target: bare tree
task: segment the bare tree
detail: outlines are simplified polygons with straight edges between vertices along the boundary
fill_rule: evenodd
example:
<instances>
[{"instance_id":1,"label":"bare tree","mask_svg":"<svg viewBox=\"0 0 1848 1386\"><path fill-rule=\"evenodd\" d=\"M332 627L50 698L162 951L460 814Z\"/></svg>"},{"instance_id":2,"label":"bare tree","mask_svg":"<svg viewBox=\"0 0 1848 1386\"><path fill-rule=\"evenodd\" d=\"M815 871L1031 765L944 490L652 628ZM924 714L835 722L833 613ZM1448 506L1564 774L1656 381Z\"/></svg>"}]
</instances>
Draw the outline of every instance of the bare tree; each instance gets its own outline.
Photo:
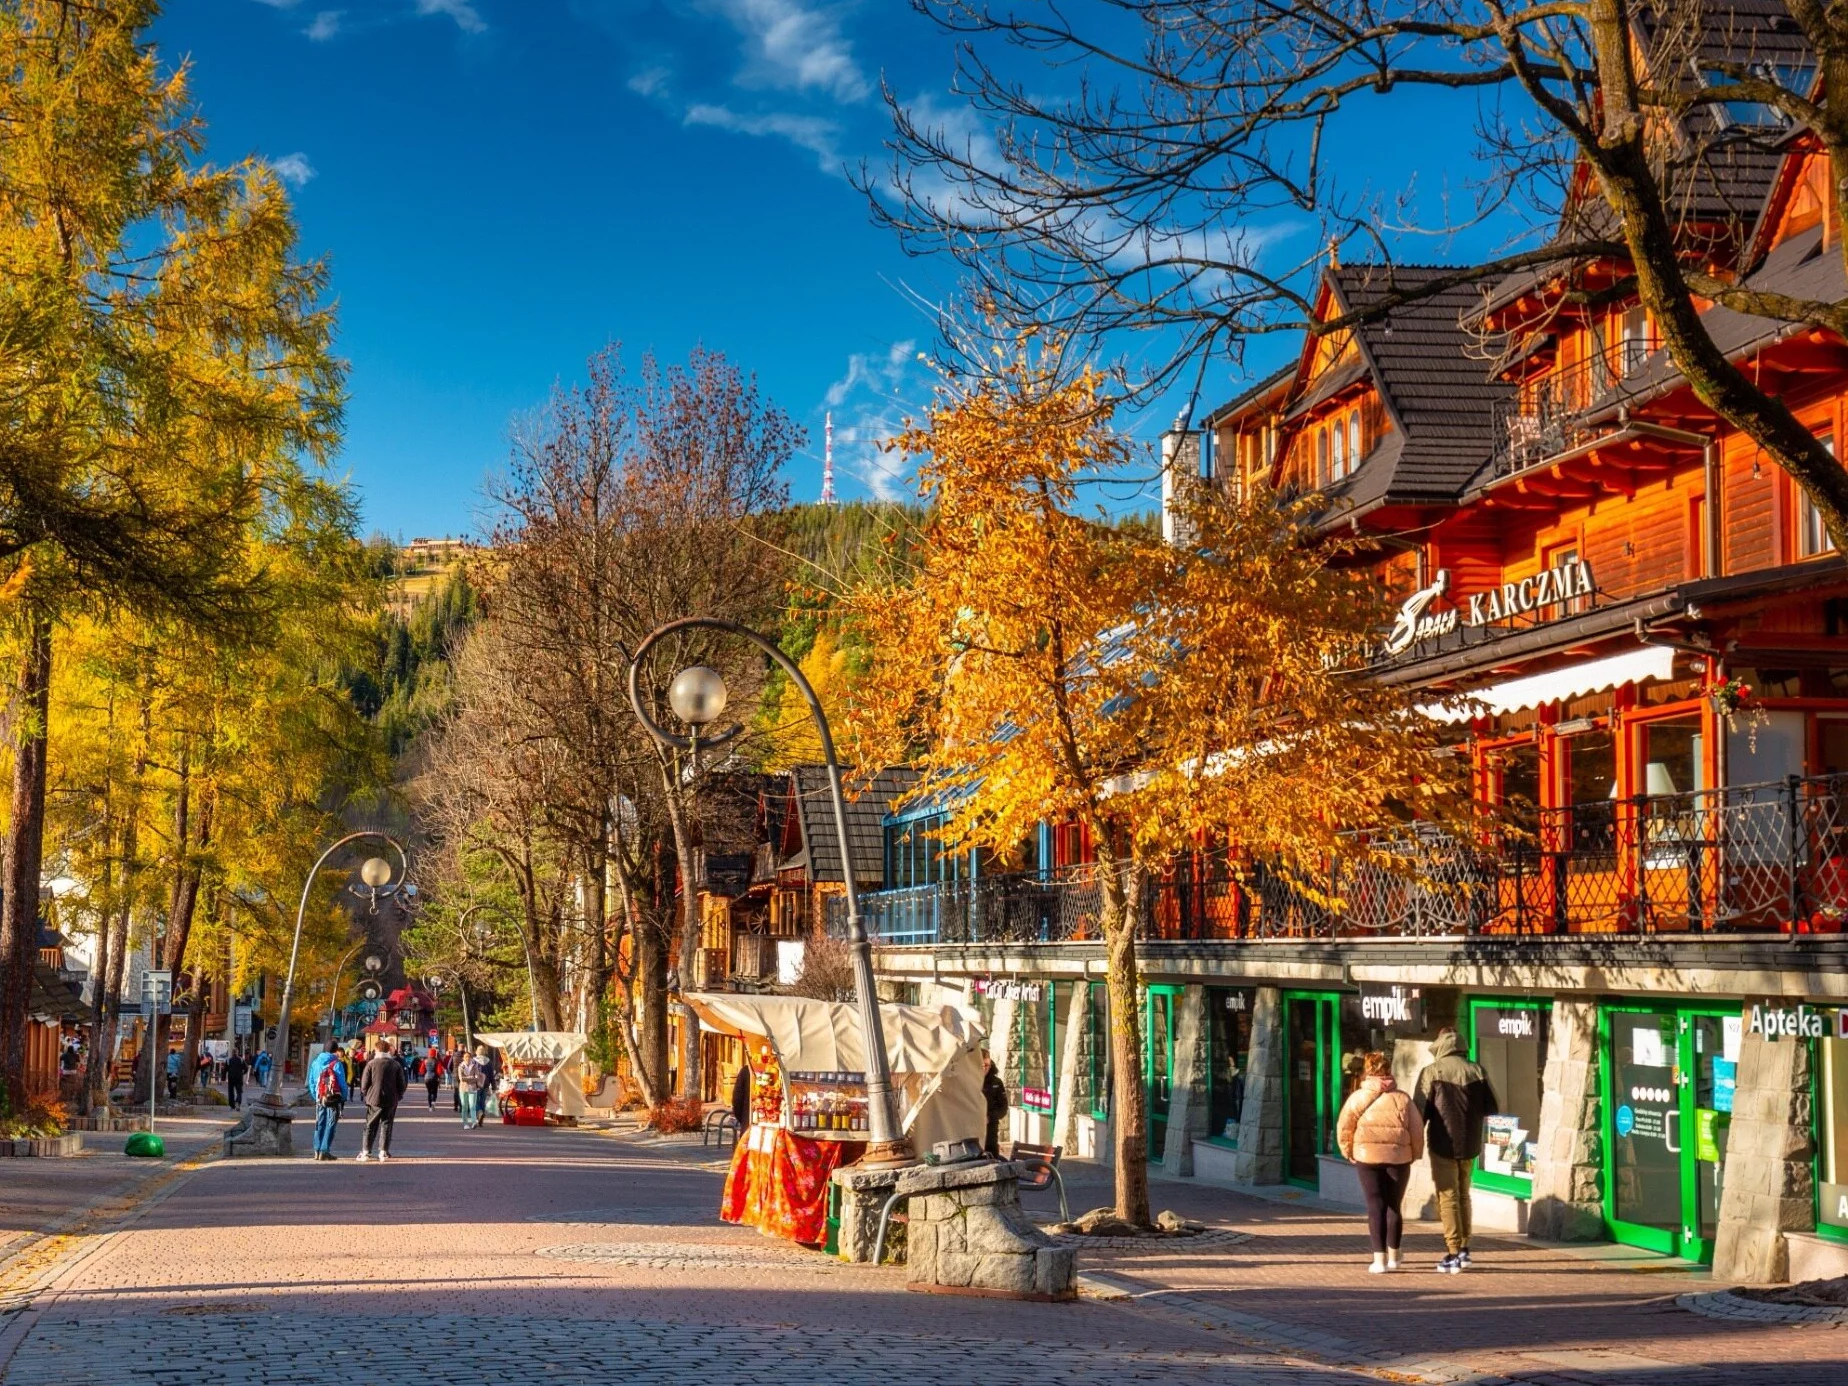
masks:
<instances>
[{"instance_id":1,"label":"bare tree","mask_svg":"<svg viewBox=\"0 0 1848 1386\"><path fill-rule=\"evenodd\" d=\"M1848 9L1802 0L1307 0L1107 0L1006 10L976 0L913 0L962 43L956 84L967 108L907 107L888 89L895 128L890 178L859 175L876 217L916 251L947 251L971 272L970 303L1005 329L1045 324L1082 359L1123 332L1156 333L1140 388L1150 392L1267 332L1337 332L1416 298L1532 272L1570 283L1572 268L1595 260L1623 266L1607 295L1635 295L1650 312L1672 363L1706 405L1783 467L1814 503L1839 547L1848 545L1848 475L1781 400L1718 347L1701 315L1703 300L1773 321L1848 336L1848 297L1772 293L1744 279L1767 166L1794 138L1826 153L1836 222L1848 208L1848 108L1821 95L1848 75ZM1474 121L1480 139L1464 180L1476 189L1469 209L1421 221L1416 188L1376 191L1369 182L1382 117L1407 127ZM1401 246L1488 225L1508 230L1502 254L1397 288L1390 269ZM1334 252L1378 263L1386 289L1359 312L1317 322L1312 311L1320 274ZM1063 94L1047 70L1079 75Z\"/></svg>"}]
</instances>

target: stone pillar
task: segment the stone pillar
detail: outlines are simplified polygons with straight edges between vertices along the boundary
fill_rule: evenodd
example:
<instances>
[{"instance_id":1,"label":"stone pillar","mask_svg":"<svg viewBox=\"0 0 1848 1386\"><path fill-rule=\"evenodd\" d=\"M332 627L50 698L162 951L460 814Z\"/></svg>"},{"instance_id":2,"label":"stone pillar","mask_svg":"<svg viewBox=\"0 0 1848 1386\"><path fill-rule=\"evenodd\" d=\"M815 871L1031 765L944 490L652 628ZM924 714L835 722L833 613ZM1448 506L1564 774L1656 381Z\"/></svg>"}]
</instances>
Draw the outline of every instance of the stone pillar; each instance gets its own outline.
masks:
<instances>
[{"instance_id":1,"label":"stone pillar","mask_svg":"<svg viewBox=\"0 0 1848 1386\"><path fill-rule=\"evenodd\" d=\"M1178 996L1174 1069L1170 1077L1170 1097L1161 1166L1168 1176L1193 1176L1193 1140L1206 1136L1208 1112L1208 1025L1205 1010L1205 987L1187 985Z\"/></svg>"},{"instance_id":2,"label":"stone pillar","mask_svg":"<svg viewBox=\"0 0 1848 1386\"><path fill-rule=\"evenodd\" d=\"M1721 1200L1713 1266L1715 1279L1751 1284L1778 1283L1789 1277L1788 1231L1814 1231L1813 1133L1810 1041L1745 1034L1737 1068L1734 1108L1724 1160Z\"/></svg>"},{"instance_id":3,"label":"stone pillar","mask_svg":"<svg viewBox=\"0 0 1848 1386\"><path fill-rule=\"evenodd\" d=\"M1258 1184L1280 1184L1284 1178L1284 1086L1287 1076L1281 995L1275 986L1256 989L1234 1173L1239 1182Z\"/></svg>"},{"instance_id":4,"label":"stone pillar","mask_svg":"<svg viewBox=\"0 0 1848 1386\"><path fill-rule=\"evenodd\" d=\"M852 1166L835 1169L831 1180L841 1191L837 1252L842 1260L867 1264L874 1259L879 1221L885 1205L896 1185L901 1170L896 1168L866 1168ZM905 1225L894 1223L888 1230L885 1261L902 1262L905 1258Z\"/></svg>"},{"instance_id":5,"label":"stone pillar","mask_svg":"<svg viewBox=\"0 0 1848 1386\"><path fill-rule=\"evenodd\" d=\"M1076 1157L1078 1150L1077 1121L1081 1091L1088 1087L1088 1051L1085 1031L1088 1012L1088 981L1082 978L1071 985L1065 1013L1062 1018L1063 1038L1060 1055L1052 1056L1056 1063L1055 1106L1050 1143L1060 1147L1066 1157Z\"/></svg>"},{"instance_id":6,"label":"stone pillar","mask_svg":"<svg viewBox=\"0 0 1848 1386\"><path fill-rule=\"evenodd\" d=\"M910 1290L1036 1300L1068 1300L1075 1297L1075 1252L1056 1245L1027 1218L1018 1203L1018 1166L1011 1163L975 1162L963 1164L905 1169L896 1187L908 1196L907 1260Z\"/></svg>"},{"instance_id":7,"label":"stone pillar","mask_svg":"<svg viewBox=\"0 0 1848 1386\"><path fill-rule=\"evenodd\" d=\"M1605 1238L1602 1196L1603 1118L1599 1093L1600 1055L1598 1051L1597 1002L1556 996L1552 1010L1528 1224L1529 1236L1555 1241L1593 1241Z\"/></svg>"},{"instance_id":8,"label":"stone pillar","mask_svg":"<svg viewBox=\"0 0 1848 1386\"><path fill-rule=\"evenodd\" d=\"M226 1158L241 1156L289 1157L293 1155L292 1114L277 1098L264 1093L251 1102L242 1121L223 1134L223 1153Z\"/></svg>"}]
</instances>

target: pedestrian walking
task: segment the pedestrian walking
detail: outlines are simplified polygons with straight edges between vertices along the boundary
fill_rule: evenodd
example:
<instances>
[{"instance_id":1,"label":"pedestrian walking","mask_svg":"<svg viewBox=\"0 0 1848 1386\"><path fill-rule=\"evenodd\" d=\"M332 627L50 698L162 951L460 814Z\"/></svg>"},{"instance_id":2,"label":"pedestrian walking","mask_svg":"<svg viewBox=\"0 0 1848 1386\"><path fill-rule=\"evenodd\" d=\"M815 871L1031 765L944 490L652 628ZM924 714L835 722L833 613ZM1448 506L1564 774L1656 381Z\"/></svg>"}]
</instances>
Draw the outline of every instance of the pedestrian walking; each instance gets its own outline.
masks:
<instances>
[{"instance_id":1,"label":"pedestrian walking","mask_svg":"<svg viewBox=\"0 0 1848 1386\"><path fill-rule=\"evenodd\" d=\"M270 1068L272 1062L267 1050L260 1050L252 1061L251 1072L257 1086L262 1089L267 1087Z\"/></svg>"},{"instance_id":2,"label":"pedestrian walking","mask_svg":"<svg viewBox=\"0 0 1848 1386\"><path fill-rule=\"evenodd\" d=\"M985 1054L982 1086L986 1108L984 1152L992 1158L1000 1159L998 1143L1000 1125L1006 1118L1010 1106L1005 1083L999 1074L993 1058Z\"/></svg>"},{"instance_id":3,"label":"pedestrian walking","mask_svg":"<svg viewBox=\"0 0 1848 1386\"><path fill-rule=\"evenodd\" d=\"M351 1091L345 1080L345 1067L338 1044L317 1056L309 1068L307 1078L309 1091L314 1095L316 1114L313 1159L317 1161L333 1161L332 1147L342 1111Z\"/></svg>"},{"instance_id":4,"label":"pedestrian walking","mask_svg":"<svg viewBox=\"0 0 1848 1386\"><path fill-rule=\"evenodd\" d=\"M426 1089L429 1109L434 1110L442 1076L441 1064L436 1051L432 1050L425 1059L424 1085Z\"/></svg>"},{"instance_id":5,"label":"pedestrian walking","mask_svg":"<svg viewBox=\"0 0 1848 1386\"><path fill-rule=\"evenodd\" d=\"M1335 1135L1340 1154L1353 1164L1366 1204L1372 1258L1370 1274L1399 1270L1403 1227L1402 1206L1412 1166L1424 1153L1424 1124L1410 1095L1395 1085L1386 1054L1377 1050L1364 1055L1362 1081L1340 1109Z\"/></svg>"},{"instance_id":6,"label":"pedestrian walking","mask_svg":"<svg viewBox=\"0 0 1848 1386\"><path fill-rule=\"evenodd\" d=\"M1497 1109L1497 1098L1483 1069L1460 1053L1456 1029L1447 1026L1439 1032L1433 1047L1433 1060L1420 1073L1414 1093L1415 1104L1426 1125L1426 1141L1447 1252L1435 1267L1439 1273L1457 1274L1469 1267L1472 1217L1471 1188L1473 1164L1482 1151L1487 1117Z\"/></svg>"},{"instance_id":7,"label":"pedestrian walking","mask_svg":"<svg viewBox=\"0 0 1848 1386\"><path fill-rule=\"evenodd\" d=\"M233 1109L241 1109L244 1081L248 1066L241 1053L234 1051L226 1059L225 1076L227 1099L229 1106Z\"/></svg>"},{"instance_id":8,"label":"pedestrian walking","mask_svg":"<svg viewBox=\"0 0 1848 1386\"><path fill-rule=\"evenodd\" d=\"M362 1072L359 1087L367 1112L359 1161L365 1162L375 1154L380 1162L389 1159L392 1130L396 1111L408 1085L405 1064L382 1042Z\"/></svg>"},{"instance_id":9,"label":"pedestrian walking","mask_svg":"<svg viewBox=\"0 0 1848 1386\"><path fill-rule=\"evenodd\" d=\"M168 1096L170 1101L177 1099L179 1078L181 1069L181 1052L175 1049L168 1052L165 1068L165 1079Z\"/></svg>"},{"instance_id":10,"label":"pedestrian walking","mask_svg":"<svg viewBox=\"0 0 1848 1386\"><path fill-rule=\"evenodd\" d=\"M453 1109L460 1115L462 1106L459 1076L461 1064L465 1056L465 1051L459 1048L451 1051L447 1058L446 1069L452 1080L452 1095Z\"/></svg>"},{"instance_id":11,"label":"pedestrian walking","mask_svg":"<svg viewBox=\"0 0 1848 1386\"><path fill-rule=\"evenodd\" d=\"M463 1129L473 1129L480 1125L482 1110L482 1096L487 1080L487 1071L481 1058L474 1054L466 1054L456 1068L455 1075ZM481 1046L477 1053L485 1057L487 1046Z\"/></svg>"}]
</instances>

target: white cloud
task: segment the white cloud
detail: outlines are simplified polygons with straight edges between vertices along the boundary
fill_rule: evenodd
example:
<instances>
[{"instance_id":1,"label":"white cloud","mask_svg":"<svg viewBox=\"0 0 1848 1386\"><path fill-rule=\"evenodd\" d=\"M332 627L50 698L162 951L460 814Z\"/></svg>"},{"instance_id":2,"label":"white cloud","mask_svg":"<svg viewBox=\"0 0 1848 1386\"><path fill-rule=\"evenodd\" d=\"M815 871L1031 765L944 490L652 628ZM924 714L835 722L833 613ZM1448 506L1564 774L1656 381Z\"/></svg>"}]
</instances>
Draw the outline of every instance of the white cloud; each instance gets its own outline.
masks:
<instances>
[{"instance_id":1,"label":"white cloud","mask_svg":"<svg viewBox=\"0 0 1848 1386\"><path fill-rule=\"evenodd\" d=\"M915 341L907 339L893 344L883 356L857 353L850 354L847 374L830 386L824 398L825 407L831 409L840 407L855 389L862 386L876 390L895 389L912 363Z\"/></svg>"},{"instance_id":2,"label":"white cloud","mask_svg":"<svg viewBox=\"0 0 1848 1386\"><path fill-rule=\"evenodd\" d=\"M872 88L834 14L826 9L805 4L802 0L714 0L717 8L745 40L750 62L741 78L746 85L822 91L842 102L864 100Z\"/></svg>"},{"instance_id":3,"label":"white cloud","mask_svg":"<svg viewBox=\"0 0 1848 1386\"><path fill-rule=\"evenodd\" d=\"M646 98L651 98L664 92L672 75L667 68L657 66L642 71L629 78L626 84L628 89Z\"/></svg>"},{"instance_id":4,"label":"white cloud","mask_svg":"<svg viewBox=\"0 0 1848 1386\"><path fill-rule=\"evenodd\" d=\"M300 188L317 175L304 152L295 152L270 160L270 167L283 182L295 188Z\"/></svg>"},{"instance_id":5,"label":"white cloud","mask_svg":"<svg viewBox=\"0 0 1848 1386\"><path fill-rule=\"evenodd\" d=\"M344 11L336 10L319 11L310 24L303 32L312 41L325 41L334 37L340 31L340 24Z\"/></svg>"},{"instance_id":6,"label":"white cloud","mask_svg":"<svg viewBox=\"0 0 1848 1386\"><path fill-rule=\"evenodd\" d=\"M893 343L884 351L849 355L846 373L826 390L822 408L835 415L834 441L837 465L860 480L877 499L891 500L909 497L909 472L904 455L885 446L902 429L906 415L918 412L913 400L928 397L928 386L912 372L918 364L913 339Z\"/></svg>"},{"instance_id":7,"label":"white cloud","mask_svg":"<svg viewBox=\"0 0 1848 1386\"><path fill-rule=\"evenodd\" d=\"M759 137L781 137L816 155L822 171L840 176L842 171L838 142L841 132L839 125L825 118L788 113L743 114L721 105L697 103L688 108L683 119L687 125L703 126Z\"/></svg>"},{"instance_id":8,"label":"white cloud","mask_svg":"<svg viewBox=\"0 0 1848 1386\"><path fill-rule=\"evenodd\" d=\"M257 0L257 2L272 8L287 9L295 7L301 0Z\"/></svg>"},{"instance_id":9,"label":"white cloud","mask_svg":"<svg viewBox=\"0 0 1848 1386\"><path fill-rule=\"evenodd\" d=\"M416 11L420 16L442 15L451 18L464 33L482 33L488 28L470 0L416 0Z\"/></svg>"}]
</instances>

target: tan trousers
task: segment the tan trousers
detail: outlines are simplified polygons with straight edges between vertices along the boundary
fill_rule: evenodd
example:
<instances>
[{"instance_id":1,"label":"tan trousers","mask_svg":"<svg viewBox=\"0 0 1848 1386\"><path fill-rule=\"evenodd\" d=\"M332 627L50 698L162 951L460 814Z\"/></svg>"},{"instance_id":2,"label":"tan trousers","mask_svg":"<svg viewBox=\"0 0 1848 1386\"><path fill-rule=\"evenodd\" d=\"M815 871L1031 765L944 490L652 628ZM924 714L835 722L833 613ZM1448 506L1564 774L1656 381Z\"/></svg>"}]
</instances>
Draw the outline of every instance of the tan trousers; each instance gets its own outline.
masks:
<instances>
[{"instance_id":1,"label":"tan trousers","mask_svg":"<svg viewBox=\"0 0 1848 1386\"><path fill-rule=\"evenodd\" d=\"M1452 1254L1468 1249L1471 1236L1471 1181L1474 1161L1429 1156L1438 1209L1448 1252Z\"/></svg>"}]
</instances>

